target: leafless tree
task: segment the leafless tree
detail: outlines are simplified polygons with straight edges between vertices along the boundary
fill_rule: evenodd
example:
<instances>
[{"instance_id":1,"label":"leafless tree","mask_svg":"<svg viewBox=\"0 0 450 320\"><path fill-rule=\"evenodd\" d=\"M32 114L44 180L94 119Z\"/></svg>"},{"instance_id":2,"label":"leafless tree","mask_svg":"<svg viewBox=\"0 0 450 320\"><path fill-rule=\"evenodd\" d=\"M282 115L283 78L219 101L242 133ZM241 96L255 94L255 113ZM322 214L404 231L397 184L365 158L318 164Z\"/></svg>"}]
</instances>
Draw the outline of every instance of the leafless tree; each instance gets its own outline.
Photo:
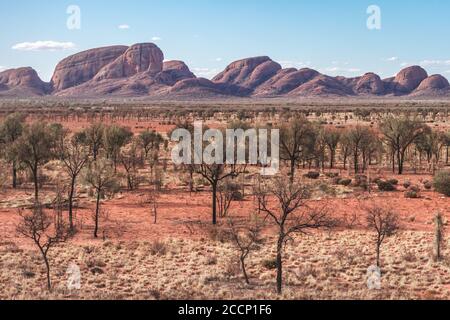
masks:
<instances>
[{"instance_id":1,"label":"leafless tree","mask_svg":"<svg viewBox=\"0 0 450 320\"><path fill-rule=\"evenodd\" d=\"M43 209L42 205L36 203L33 208L31 213L28 213L21 209L19 213L22 219L17 228L17 232L23 236L32 240L39 250L46 266L47 287L50 292L52 288L51 282L50 267L50 263L48 255L49 251L57 244L67 241L71 233L60 218L51 216Z\"/></svg>"},{"instance_id":2,"label":"leafless tree","mask_svg":"<svg viewBox=\"0 0 450 320\"><path fill-rule=\"evenodd\" d=\"M74 137L70 137L62 138L58 146L58 154L64 166L64 168L70 179L70 185L68 201L69 219L69 225L72 232L74 231L73 214L73 201L75 196L76 188L76 182L79 175L82 170L85 166L89 158L89 154L87 148L78 140Z\"/></svg>"},{"instance_id":3,"label":"leafless tree","mask_svg":"<svg viewBox=\"0 0 450 320\"><path fill-rule=\"evenodd\" d=\"M385 239L388 237L394 236L398 231L400 227L399 222L399 215L390 209L383 208L374 206L366 209L366 218L367 224L369 229L373 230L376 234L375 240L376 246L376 262L378 267L381 267L380 260L380 253L381 247Z\"/></svg>"},{"instance_id":4,"label":"leafless tree","mask_svg":"<svg viewBox=\"0 0 450 320\"><path fill-rule=\"evenodd\" d=\"M120 188L118 180L113 170L111 162L103 159L98 159L96 162L90 163L84 175L84 181L95 190L96 198L96 208L94 218L95 221L94 236L96 239L98 237L99 221L99 217L101 201L102 196L104 196L108 193L113 194L117 192Z\"/></svg>"},{"instance_id":5,"label":"leafless tree","mask_svg":"<svg viewBox=\"0 0 450 320\"><path fill-rule=\"evenodd\" d=\"M233 183L232 179L227 179L220 182L218 189L218 196L217 198L219 210L219 217L223 218L227 216L230 207L232 202L242 197L240 190L241 189L239 185L235 183Z\"/></svg>"},{"instance_id":6,"label":"leafless tree","mask_svg":"<svg viewBox=\"0 0 450 320\"><path fill-rule=\"evenodd\" d=\"M329 215L326 207L315 209L307 207L305 201L309 199L311 194L309 186L301 182L292 183L284 178L280 177L276 177L271 184L261 186L257 193L260 213L266 215L266 219L269 218L277 228L278 232L277 251L277 293L282 294L283 264L283 249L287 241L292 240L291 235L300 233L305 234L308 230L315 229L329 229L336 226L336 221ZM270 198L274 198L279 208L275 208L269 204Z\"/></svg>"},{"instance_id":7,"label":"leafless tree","mask_svg":"<svg viewBox=\"0 0 450 320\"><path fill-rule=\"evenodd\" d=\"M259 217L255 215L249 221L237 222L232 218L228 218L228 224L231 236L235 245L238 250L240 255L239 259L241 267L246 283L250 285L249 277L246 268L246 260L250 253L253 251L259 250L262 242L261 236L261 232L263 224Z\"/></svg>"},{"instance_id":8,"label":"leafless tree","mask_svg":"<svg viewBox=\"0 0 450 320\"><path fill-rule=\"evenodd\" d=\"M143 156L139 145L137 141L132 141L132 143L125 149L120 152L119 158L126 172L127 181L128 189L133 190L137 188L140 183L140 179L138 169L143 166L144 162Z\"/></svg>"},{"instance_id":9,"label":"leafless tree","mask_svg":"<svg viewBox=\"0 0 450 320\"><path fill-rule=\"evenodd\" d=\"M290 182L294 181L296 167L299 162L306 157L306 155L314 149L315 139L315 134L314 129L310 122L305 117L300 119L295 119L281 128L280 133L280 159L289 162L290 168Z\"/></svg>"}]
</instances>

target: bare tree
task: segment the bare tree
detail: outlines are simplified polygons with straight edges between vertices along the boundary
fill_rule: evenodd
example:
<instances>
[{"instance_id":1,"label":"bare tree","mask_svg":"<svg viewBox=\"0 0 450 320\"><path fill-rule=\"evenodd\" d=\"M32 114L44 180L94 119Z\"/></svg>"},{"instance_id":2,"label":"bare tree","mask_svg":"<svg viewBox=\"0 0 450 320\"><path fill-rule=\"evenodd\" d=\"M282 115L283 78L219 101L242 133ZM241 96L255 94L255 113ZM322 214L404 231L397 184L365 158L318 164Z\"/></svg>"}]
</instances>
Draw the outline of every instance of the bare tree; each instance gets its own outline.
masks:
<instances>
[{"instance_id":1,"label":"bare tree","mask_svg":"<svg viewBox=\"0 0 450 320\"><path fill-rule=\"evenodd\" d=\"M99 219L101 200L102 197L106 196L107 193L113 194L117 192L120 188L118 180L113 170L111 162L103 159L98 159L96 162L90 163L84 175L84 181L95 190L96 198L96 206L94 218L95 225L94 232L94 237L97 238L98 236L99 223Z\"/></svg>"},{"instance_id":2,"label":"bare tree","mask_svg":"<svg viewBox=\"0 0 450 320\"><path fill-rule=\"evenodd\" d=\"M381 247L385 239L388 237L394 236L398 231L400 227L399 224L399 218L398 214L389 209L378 207L372 207L366 209L367 213L366 219L368 228L376 232L376 236L375 240L376 244L376 262L378 267L381 267L380 260L380 253Z\"/></svg>"},{"instance_id":3,"label":"bare tree","mask_svg":"<svg viewBox=\"0 0 450 320\"><path fill-rule=\"evenodd\" d=\"M300 160L304 159L306 155L314 149L315 141L315 136L314 129L310 122L305 117L300 119L295 119L280 129L280 159L289 162L290 166L290 182L294 181L296 167Z\"/></svg>"},{"instance_id":4,"label":"bare tree","mask_svg":"<svg viewBox=\"0 0 450 320\"><path fill-rule=\"evenodd\" d=\"M125 149L120 152L119 158L126 172L127 181L128 189L132 190L136 189L139 185L141 181L139 175L139 168L143 166L144 162L143 156L141 151L140 146L137 141L132 141L132 143Z\"/></svg>"},{"instance_id":5,"label":"bare tree","mask_svg":"<svg viewBox=\"0 0 450 320\"><path fill-rule=\"evenodd\" d=\"M341 132L336 129L333 129L327 128L325 129L324 130L324 140L329 150L330 154L330 169L333 169L334 167L336 156L336 151L338 147L342 135Z\"/></svg>"},{"instance_id":6,"label":"bare tree","mask_svg":"<svg viewBox=\"0 0 450 320\"><path fill-rule=\"evenodd\" d=\"M67 241L70 235L70 233L61 219L53 217L46 213L40 204L36 203L31 213L27 213L22 210L20 211L21 221L17 227L17 232L27 238L31 239L38 248L44 261L46 267L47 285L48 290L51 291L52 286L51 284L50 263L48 255L49 251L57 244Z\"/></svg>"},{"instance_id":7,"label":"bare tree","mask_svg":"<svg viewBox=\"0 0 450 320\"><path fill-rule=\"evenodd\" d=\"M309 230L314 229L331 228L336 225L336 221L330 217L325 207L318 209L313 209L306 206L305 202L310 196L310 187L300 182L295 183L291 183L284 178L276 177L271 185L262 186L257 193L260 212L266 215L266 219L270 218L278 230L277 253L277 293L282 294L283 270L283 249L288 240L292 240L291 235L298 233L305 233ZM269 205L269 201L270 197L275 198L279 208L274 208Z\"/></svg>"},{"instance_id":8,"label":"bare tree","mask_svg":"<svg viewBox=\"0 0 450 320\"><path fill-rule=\"evenodd\" d=\"M233 183L232 179L227 179L220 182L218 188L218 198L217 196L219 211L219 217L223 218L227 216L230 207L232 202L242 197L240 190L241 189L239 185L235 183Z\"/></svg>"},{"instance_id":9,"label":"bare tree","mask_svg":"<svg viewBox=\"0 0 450 320\"><path fill-rule=\"evenodd\" d=\"M74 230L73 215L73 201L75 196L76 188L76 182L79 175L82 170L85 166L89 158L89 154L87 148L80 141L76 139L76 135L73 137L68 137L61 139L61 141L58 145L58 153L65 170L68 175L70 179L70 185L68 201L69 211L69 221L70 231L73 232Z\"/></svg>"},{"instance_id":10,"label":"bare tree","mask_svg":"<svg viewBox=\"0 0 450 320\"><path fill-rule=\"evenodd\" d=\"M230 217L228 220L228 224L231 235L234 243L240 254L239 259L241 267L246 283L250 285L249 277L246 268L246 260L250 253L260 249L260 244L262 243L261 234L262 226L262 221L255 215L250 221L246 221L239 223Z\"/></svg>"}]
</instances>

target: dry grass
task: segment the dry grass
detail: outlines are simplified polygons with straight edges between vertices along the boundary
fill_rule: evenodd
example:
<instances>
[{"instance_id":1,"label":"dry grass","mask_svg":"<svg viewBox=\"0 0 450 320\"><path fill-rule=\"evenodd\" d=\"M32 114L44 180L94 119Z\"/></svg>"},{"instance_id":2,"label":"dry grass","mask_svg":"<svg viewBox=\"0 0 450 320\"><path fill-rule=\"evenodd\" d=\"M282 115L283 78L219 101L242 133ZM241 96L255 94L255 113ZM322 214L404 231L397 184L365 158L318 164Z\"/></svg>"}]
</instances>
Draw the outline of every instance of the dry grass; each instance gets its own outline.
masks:
<instances>
[{"instance_id":1,"label":"dry grass","mask_svg":"<svg viewBox=\"0 0 450 320\"><path fill-rule=\"evenodd\" d=\"M262 251L253 254L248 260L248 270L251 277L251 285L245 285L236 262L236 254L231 243L223 243L210 240L171 240L154 242L105 242L100 245L67 245L57 248L52 254L54 291L48 294L45 288L45 274L39 255L33 250L22 250L11 242L0 243L0 299L446 299L450 298L450 265L449 261L434 262L430 254L433 235L422 232L405 232L394 238L388 239L382 250L383 277L381 290L368 290L366 284L366 269L374 263L374 250L370 234L362 231L346 231L334 233L321 233L300 237L286 247L285 258L285 291L281 297L275 294L275 270L264 268L264 261L274 258L275 248L273 239L267 240ZM73 262L80 267L82 275L82 286L80 292L69 292L66 288L67 268Z\"/></svg>"}]
</instances>

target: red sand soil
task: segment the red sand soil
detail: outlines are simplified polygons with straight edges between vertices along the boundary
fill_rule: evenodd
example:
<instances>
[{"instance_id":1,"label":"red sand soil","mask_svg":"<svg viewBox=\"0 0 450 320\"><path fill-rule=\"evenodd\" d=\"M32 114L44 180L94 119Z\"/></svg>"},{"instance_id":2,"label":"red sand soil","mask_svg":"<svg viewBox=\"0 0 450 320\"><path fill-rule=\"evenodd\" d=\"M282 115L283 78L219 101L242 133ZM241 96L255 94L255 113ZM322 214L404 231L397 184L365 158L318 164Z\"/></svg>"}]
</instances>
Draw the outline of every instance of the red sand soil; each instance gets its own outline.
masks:
<instances>
[{"instance_id":1,"label":"red sand soil","mask_svg":"<svg viewBox=\"0 0 450 320\"><path fill-rule=\"evenodd\" d=\"M185 189L163 191L158 202L158 219L155 225L153 214L149 204L145 204L147 194L145 189L133 192L123 192L110 201L105 201L102 207L106 213L101 222L100 226L99 239L93 240L93 227L92 212L94 212L94 202L90 199L82 199L81 206L76 212L76 220L79 231L73 241L81 244L104 240L123 241L152 241L156 239L179 238L198 238L207 237L206 229L211 223L211 196L209 192L190 193ZM398 192L382 193L375 191L370 194L366 192L356 192L346 198L314 200L308 202L308 206L313 208L326 206L334 216L339 217L356 215L361 223L364 224L364 209L368 206L380 206L392 208L401 215L403 229L421 231L431 231L433 227L431 223L434 214L439 211L446 217L450 217L450 200L433 191L422 191L422 199L405 199L402 185L398 187ZM12 241L26 245L29 241L18 236L15 230L20 218L17 209L9 208L0 208L0 228L2 236L2 241ZM247 196L245 201L233 203L230 212L233 217L245 217L255 211L255 203L252 196ZM15 191L9 190L3 190L0 194L0 199L11 199L25 194L24 190ZM427 178L423 176L408 176L399 178L400 181ZM30 197L32 192L27 192Z\"/></svg>"}]
</instances>

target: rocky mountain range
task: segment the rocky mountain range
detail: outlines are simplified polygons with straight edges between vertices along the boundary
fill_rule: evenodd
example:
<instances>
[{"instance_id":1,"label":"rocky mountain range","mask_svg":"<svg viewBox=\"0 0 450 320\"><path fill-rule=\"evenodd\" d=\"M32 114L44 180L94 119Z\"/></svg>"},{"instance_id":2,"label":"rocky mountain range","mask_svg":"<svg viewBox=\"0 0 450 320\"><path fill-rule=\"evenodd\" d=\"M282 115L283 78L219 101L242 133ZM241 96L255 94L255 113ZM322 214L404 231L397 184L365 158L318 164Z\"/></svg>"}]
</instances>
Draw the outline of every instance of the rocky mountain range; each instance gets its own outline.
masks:
<instances>
[{"instance_id":1,"label":"rocky mountain range","mask_svg":"<svg viewBox=\"0 0 450 320\"><path fill-rule=\"evenodd\" d=\"M396 97L400 96L415 97L450 97L450 85L447 79L440 75L428 75L424 69L418 66L414 66L403 69L394 78L382 79L372 72L356 78L332 77L307 68L298 70L294 68L283 69L279 64L267 57L253 57L231 63L226 69L211 80L196 77L183 61L164 61L164 53L154 43L143 43L130 46L113 46L88 50L68 57L58 64L49 83L42 81L35 70L29 67L7 70L0 73L0 97L23 97L46 96L95 98L104 97L143 97L178 98L251 97L286 97L290 98L303 97Z\"/></svg>"}]
</instances>

